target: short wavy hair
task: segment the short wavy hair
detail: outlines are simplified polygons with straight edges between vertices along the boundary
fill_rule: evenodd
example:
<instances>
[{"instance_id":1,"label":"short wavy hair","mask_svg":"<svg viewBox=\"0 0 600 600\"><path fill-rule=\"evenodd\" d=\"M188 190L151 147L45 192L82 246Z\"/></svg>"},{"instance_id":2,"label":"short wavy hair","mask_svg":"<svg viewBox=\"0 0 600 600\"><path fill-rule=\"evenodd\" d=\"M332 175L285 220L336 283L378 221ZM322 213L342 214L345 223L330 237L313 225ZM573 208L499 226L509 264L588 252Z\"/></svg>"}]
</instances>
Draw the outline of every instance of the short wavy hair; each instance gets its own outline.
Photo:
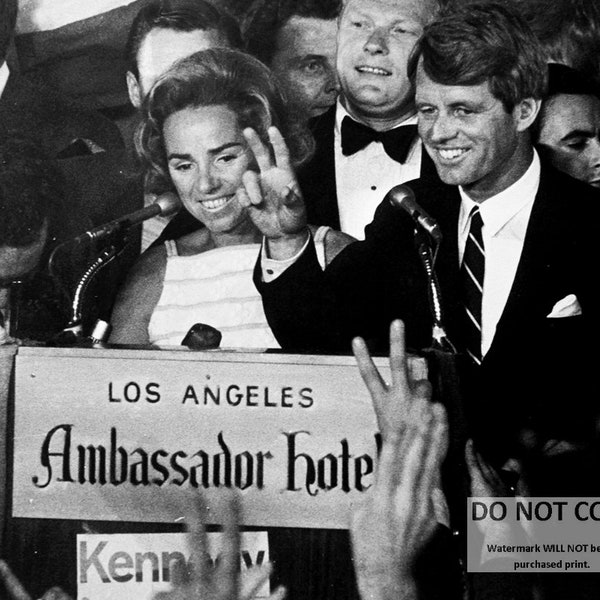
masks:
<instances>
[{"instance_id":1,"label":"short wavy hair","mask_svg":"<svg viewBox=\"0 0 600 600\"><path fill-rule=\"evenodd\" d=\"M139 75L137 61L139 50L146 36L155 29L161 29L184 32L199 30L214 30L220 33L227 41L228 45L234 48L243 48L243 43L239 26L236 20L223 8L205 0L153 0L148 4L144 5L135 17L130 29L126 46L126 57L129 65L129 69L137 78Z\"/></svg>"},{"instance_id":2,"label":"short wavy hair","mask_svg":"<svg viewBox=\"0 0 600 600\"><path fill-rule=\"evenodd\" d=\"M463 5L451 2L433 22L426 26L409 59L408 70L411 80L415 82L417 66L421 60L424 71L433 81L445 85L477 85L488 81L493 95L502 102L507 111L511 112L516 105L525 98L543 99L547 88L547 70L545 54L540 44L515 4L509 1L500 2L492 1L468 2Z\"/></svg>"},{"instance_id":3,"label":"short wavy hair","mask_svg":"<svg viewBox=\"0 0 600 600\"><path fill-rule=\"evenodd\" d=\"M256 58L237 50L225 48L212 48L197 52L177 62L159 78L148 94L143 105L143 120L136 133L136 148L144 168L148 188L156 193L174 189L169 174L163 136L164 123L169 116L187 108L196 108L204 106L224 105L237 114L241 128L252 127L268 146L268 130L270 126L277 126L287 143L292 163L297 166L309 158L314 148L314 141L306 126L289 111L276 81L270 70Z\"/></svg>"}]
</instances>

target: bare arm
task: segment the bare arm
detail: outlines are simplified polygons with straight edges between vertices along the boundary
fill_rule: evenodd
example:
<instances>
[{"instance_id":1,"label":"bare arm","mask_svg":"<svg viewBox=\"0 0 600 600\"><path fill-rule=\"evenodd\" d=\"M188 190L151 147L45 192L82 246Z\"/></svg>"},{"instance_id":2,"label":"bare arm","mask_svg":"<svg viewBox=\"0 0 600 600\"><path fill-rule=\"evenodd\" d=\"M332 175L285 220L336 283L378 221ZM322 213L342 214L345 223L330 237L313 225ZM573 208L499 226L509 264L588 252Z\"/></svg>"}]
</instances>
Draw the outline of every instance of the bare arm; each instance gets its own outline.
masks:
<instances>
[{"instance_id":1,"label":"bare arm","mask_svg":"<svg viewBox=\"0 0 600 600\"><path fill-rule=\"evenodd\" d=\"M412 571L417 558L431 538L437 526L437 522L432 497L439 485L441 463L446 453L448 438L446 414L442 406L431 402L431 385L426 381L411 381L408 374L404 337L404 327L401 321L393 321L390 330L390 352L391 384L386 383L371 359L363 339L355 338L353 347L361 375L371 395L382 439L382 446L374 486L367 492L365 500L353 515L351 528L355 566L359 590L364 600L416 600L419 595Z\"/></svg>"},{"instance_id":2,"label":"bare arm","mask_svg":"<svg viewBox=\"0 0 600 600\"><path fill-rule=\"evenodd\" d=\"M111 324L113 328L109 343L134 344L149 344L148 328L150 320L162 292L166 266L166 251L164 246L158 246L143 253L132 269L125 283L119 291L111 319Z\"/></svg>"}]
</instances>

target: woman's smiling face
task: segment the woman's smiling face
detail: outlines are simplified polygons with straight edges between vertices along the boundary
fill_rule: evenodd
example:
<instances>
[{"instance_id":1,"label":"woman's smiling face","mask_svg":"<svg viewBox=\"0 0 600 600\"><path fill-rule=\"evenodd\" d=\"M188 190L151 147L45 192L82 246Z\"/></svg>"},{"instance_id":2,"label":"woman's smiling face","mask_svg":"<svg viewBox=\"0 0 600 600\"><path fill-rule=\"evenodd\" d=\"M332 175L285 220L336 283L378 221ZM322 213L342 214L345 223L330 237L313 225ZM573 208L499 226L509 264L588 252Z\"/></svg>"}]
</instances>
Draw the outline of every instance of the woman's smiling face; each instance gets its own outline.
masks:
<instances>
[{"instance_id":1,"label":"woman's smiling face","mask_svg":"<svg viewBox=\"0 0 600 600\"><path fill-rule=\"evenodd\" d=\"M239 124L237 115L225 105L211 105L193 108L187 108L172 114L166 119L163 129L164 144L168 163L169 174L185 208L212 232L233 232L248 219L246 209L240 206L237 197L237 191L242 185L242 176L251 165L250 152Z\"/></svg>"}]
</instances>

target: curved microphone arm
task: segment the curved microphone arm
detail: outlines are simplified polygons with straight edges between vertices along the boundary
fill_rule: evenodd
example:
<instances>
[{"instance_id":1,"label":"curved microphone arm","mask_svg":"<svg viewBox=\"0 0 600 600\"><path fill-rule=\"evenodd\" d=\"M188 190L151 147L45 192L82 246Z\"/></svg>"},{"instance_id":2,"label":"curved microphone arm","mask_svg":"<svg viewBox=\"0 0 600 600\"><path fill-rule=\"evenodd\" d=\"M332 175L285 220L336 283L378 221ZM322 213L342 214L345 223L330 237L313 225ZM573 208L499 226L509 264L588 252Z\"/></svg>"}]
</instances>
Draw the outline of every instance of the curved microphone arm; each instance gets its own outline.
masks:
<instances>
[{"instance_id":1,"label":"curved microphone arm","mask_svg":"<svg viewBox=\"0 0 600 600\"><path fill-rule=\"evenodd\" d=\"M76 286L71 307L71 316L68 324L64 331L71 331L76 334L81 334L82 324L82 311L85 294L91 282L98 272L112 261L118 254L117 248L113 246L103 250L97 258L89 265Z\"/></svg>"}]
</instances>

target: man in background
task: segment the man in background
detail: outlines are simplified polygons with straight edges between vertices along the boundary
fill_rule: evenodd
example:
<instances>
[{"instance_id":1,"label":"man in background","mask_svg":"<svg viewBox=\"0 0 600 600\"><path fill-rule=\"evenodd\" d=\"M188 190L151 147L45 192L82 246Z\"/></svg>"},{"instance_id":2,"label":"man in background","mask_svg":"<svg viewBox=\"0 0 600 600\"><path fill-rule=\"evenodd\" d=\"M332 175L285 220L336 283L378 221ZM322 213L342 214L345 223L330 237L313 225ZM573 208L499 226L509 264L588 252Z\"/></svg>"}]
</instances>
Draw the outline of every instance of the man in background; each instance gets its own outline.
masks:
<instances>
[{"instance_id":1,"label":"man in background","mask_svg":"<svg viewBox=\"0 0 600 600\"><path fill-rule=\"evenodd\" d=\"M341 0L288 0L284 2L268 0L253 16L246 30L247 50L272 69L283 87L290 102L308 118L320 116L334 105L339 91L335 67L336 53L337 20L342 6Z\"/></svg>"},{"instance_id":2,"label":"man in background","mask_svg":"<svg viewBox=\"0 0 600 600\"><path fill-rule=\"evenodd\" d=\"M557 168L573 177L596 187L600 187L600 88L575 70L564 65L554 63L549 65L549 92L543 103L535 130L536 134L535 141L540 152Z\"/></svg>"}]
</instances>

